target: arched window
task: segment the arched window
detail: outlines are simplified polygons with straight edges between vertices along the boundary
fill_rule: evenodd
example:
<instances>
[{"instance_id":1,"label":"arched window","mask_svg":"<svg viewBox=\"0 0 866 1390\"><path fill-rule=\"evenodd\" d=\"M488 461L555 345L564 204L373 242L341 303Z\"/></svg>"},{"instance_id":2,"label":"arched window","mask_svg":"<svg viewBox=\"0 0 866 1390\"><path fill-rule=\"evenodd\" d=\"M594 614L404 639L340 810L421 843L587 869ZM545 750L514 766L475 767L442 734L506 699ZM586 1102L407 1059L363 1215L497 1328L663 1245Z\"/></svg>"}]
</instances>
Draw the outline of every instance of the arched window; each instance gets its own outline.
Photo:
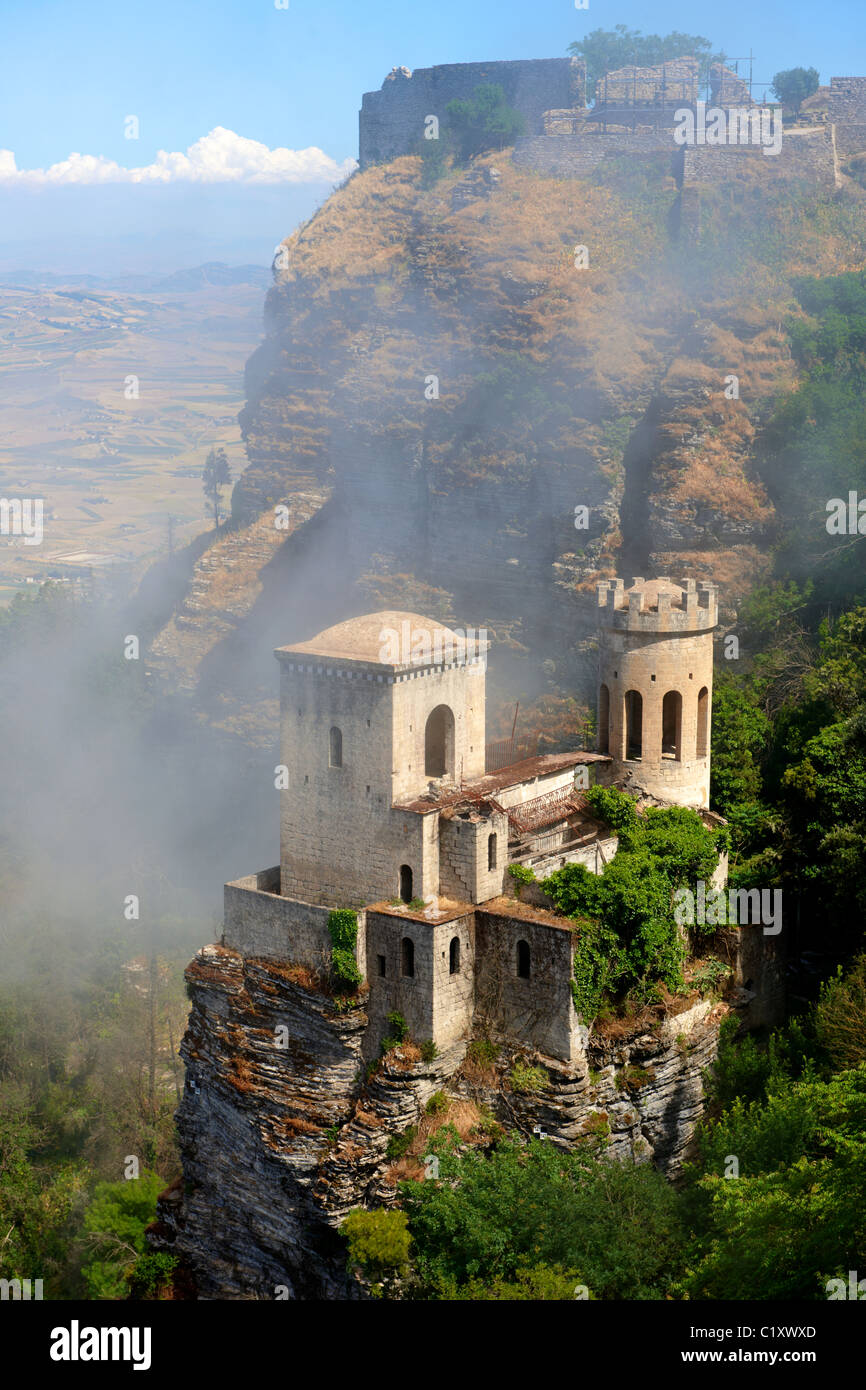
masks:
<instances>
[{"instance_id":1,"label":"arched window","mask_svg":"<svg viewBox=\"0 0 866 1390\"><path fill-rule=\"evenodd\" d=\"M329 766L335 768L341 768L343 764L342 759L342 734L340 729L336 727L331 727L329 735Z\"/></svg>"},{"instance_id":2,"label":"arched window","mask_svg":"<svg viewBox=\"0 0 866 1390\"><path fill-rule=\"evenodd\" d=\"M449 958L449 974L454 975L460 973L460 937L453 937L450 943Z\"/></svg>"},{"instance_id":3,"label":"arched window","mask_svg":"<svg viewBox=\"0 0 866 1390\"><path fill-rule=\"evenodd\" d=\"M411 902L413 898L413 872L410 866L403 864L400 869L400 896L402 901L407 904Z\"/></svg>"},{"instance_id":4,"label":"arched window","mask_svg":"<svg viewBox=\"0 0 866 1390\"><path fill-rule=\"evenodd\" d=\"M642 756L642 695L638 692L630 689L625 696L625 715L626 741L625 756L627 760L640 760Z\"/></svg>"},{"instance_id":5,"label":"arched window","mask_svg":"<svg viewBox=\"0 0 866 1390\"><path fill-rule=\"evenodd\" d=\"M531 972L531 956L529 943L525 940L519 940L517 944L517 973L520 978L529 979Z\"/></svg>"},{"instance_id":6,"label":"arched window","mask_svg":"<svg viewBox=\"0 0 866 1390\"><path fill-rule=\"evenodd\" d=\"M441 705L433 710L427 720L425 730L425 776L439 778L447 775L454 776L454 716L449 706Z\"/></svg>"},{"instance_id":7,"label":"arched window","mask_svg":"<svg viewBox=\"0 0 866 1390\"><path fill-rule=\"evenodd\" d=\"M665 694L663 701L662 716L662 756L681 761L682 703L682 695L678 692L672 691Z\"/></svg>"},{"instance_id":8,"label":"arched window","mask_svg":"<svg viewBox=\"0 0 866 1390\"><path fill-rule=\"evenodd\" d=\"M708 757L708 737L709 693L707 687L703 687L698 694L697 725L697 747L696 751L698 759Z\"/></svg>"},{"instance_id":9,"label":"arched window","mask_svg":"<svg viewBox=\"0 0 866 1390\"><path fill-rule=\"evenodd\" d=\"M491 833L488 837L488 870L494 870L497 866L497 837L495 833Z\"/></svg>"},{"instance_id":10,"label":"arched window","mask_svg":"<svg viewBox=\"0 0 866 1390\"><path fill-rule=\"evenodd\" d=\"M401 974L405 977L414 977L414 941L410 938L404 937L401 942Z\"/></svg>"},{"instance_id":11,"label":"arched window","mask_svg":"<svg viewBox=\"0 0 866 1390\"><path fill-rule=\"evenodd\" d=\"M598 752L605 754L609 752L610 699L609 687L605 684L601 684L599 692L598 715Z\"/></svg>"}]
</instances>

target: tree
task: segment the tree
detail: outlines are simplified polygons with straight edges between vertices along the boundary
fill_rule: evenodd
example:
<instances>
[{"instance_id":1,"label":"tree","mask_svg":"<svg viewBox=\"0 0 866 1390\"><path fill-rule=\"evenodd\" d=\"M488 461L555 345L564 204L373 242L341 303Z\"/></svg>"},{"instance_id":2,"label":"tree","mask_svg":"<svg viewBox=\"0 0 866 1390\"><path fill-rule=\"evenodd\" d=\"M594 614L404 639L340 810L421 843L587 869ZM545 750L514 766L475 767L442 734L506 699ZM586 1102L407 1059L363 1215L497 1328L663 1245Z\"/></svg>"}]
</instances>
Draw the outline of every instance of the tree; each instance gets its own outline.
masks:
<instances>
[{"instance_id":1,"label":"tree","mask_svg":"<svg viewBox=\"0 0 866 1390\"><path fill-rule=\"evenodd\" d=\"M820 83L819 71L814 68L797 67L776 73L772 80L772 91L785 107L795 113L799 112L802 102L816 91Z\"/></svg>"},{"instance_id":2,"label":"tree","mask_svg":"<svg viewBox=\"0 0 866 1390\"><path fill-rule=\"evenodd\" d=\"M748 820L756 813L761 791L761 761L769 739L770 721L757 705L750 692L724 672L716 681L713 701L711 777L711 804L721 814L736 821L740 813L746 811Z\"/></svg>"},{"instance_id":3,"label":"tree","mask_svg":"<svg viewBox=\"0 0 866 1390\"><path fill-rule=\"evenodd\" d=\"M585 60L587 71L587 97L594 100L597 81L607 73L627 65L652 66L681 57L694 56L699 59L699 80L705 80L711 63L724 61L724 53L712 53L712 42L704 37L673 31L664 37L657 35L644 35L640 30L632 30L622 23L611 30L595 29L582 40L569 45L569 52Z\"/></svg>"},{"instance_id":4,"label":"tree","mask_svg":"<svg viewBox=\"0 0 866 1390\"><path fill-rule=\"evenodd\" d=\"M856 959L847 975L842 975L841 966L833 980L824 982L815 1014L816 1033L820 1042L836 1067L853 1067L866 1062L866 953Z\"/></svg>"},{"instance_id":5,"label":"tree","mask_svg":"<svg viewBox=\"0 0 866 1390\"><path fill-rule=\"evenodd\" d=\"M827 1281L856 1268L866 1241L866 1065L818 1081L809 1075L772 1090L764 1100L745 1104L738 1098L714 1125L705 1127L699 1136L702 1174L688 1198L693 1205L698 1245L684 1281L684 1291L690 1299L825 1299ZM739 1160L739 1177L727 1173L731 1155Z\"/></svg>"},{"instance_id":6,"label":"tree","mask_svg":"<svg viewBox=\"0 0 866 1390\"><path fill-rule=\"evenodd\" d=\"M348 1213L342 1227L342 1233L348 1242L348 1268L359 1270L371 1283L374 1294L378 1296L394 1290L395 1283L408 1273L410 1239L407 1216L404 1212L379 1209L369 1211L359 1208Z\"/></svg>"},{"instance_id":7,"label":"tree","mask_svg":"<svg viewBox=\"0 0 866 1390\"><path fill-rule=\"evenodd\" d=\"M446 110L450 132L456 140L458 160L466 164L472 157L490 149L501 149L512 144L525 133L526 125L523 116L507 104L503 88L498 84L483 84L476 89L470 100L455 100L448 103Z\"/></svg>"},{"instance_id":8,"label":"tree","mask_svg":"<svg viewBox=\"0 0 866 1390\"><path fill-rule=\"evenodd\" d=\"M203 488L205 495L210 501L213 508L216 529L220 526L220 515L221 489L231 483L231 477L228 460L222 447L209 450L202 476Z\"/></svg>"},{"instance_id":9,"label":"tree","mask_svg":"<svg viewBox=\"0 0 866 1390\"><path fill-rule=\"evenodd\" d=\"M500 1142L489 1155L461 1146L455 1131L441 1130L430 1142L440 1160L439 1179L400 1184L412 1240L412 1270L427 1298L478 1297L479 1282L501 1292L505 1284L526 1284L529 1269L535 1270L532 1283L547 1285L541 1298L562 1298L562 1276L582 1284L600 1299L664 1299L684 1241L676 1192L652 1165L611 1162L588 1151L565 1152L545 1141L520 1142L514 1137Z\"/></svg>"},{"instance_id":10,"label":"tree","mask_svg":"<svg viewBox=\"0 0 866 1390\"><path fill-rule=\"evenodd\" d=\"M153 1171L143 1170L137 1179L98 1183L84 1217L84 1229L88 1235L93 1257L83 1266L83 1274L91 1297L98 1299L123 1299L128 1294L128 1278L139 1256L145 1254L145 1230L155 1220L157 1198L166 1181Z\"/></svg>"}]
</instances>

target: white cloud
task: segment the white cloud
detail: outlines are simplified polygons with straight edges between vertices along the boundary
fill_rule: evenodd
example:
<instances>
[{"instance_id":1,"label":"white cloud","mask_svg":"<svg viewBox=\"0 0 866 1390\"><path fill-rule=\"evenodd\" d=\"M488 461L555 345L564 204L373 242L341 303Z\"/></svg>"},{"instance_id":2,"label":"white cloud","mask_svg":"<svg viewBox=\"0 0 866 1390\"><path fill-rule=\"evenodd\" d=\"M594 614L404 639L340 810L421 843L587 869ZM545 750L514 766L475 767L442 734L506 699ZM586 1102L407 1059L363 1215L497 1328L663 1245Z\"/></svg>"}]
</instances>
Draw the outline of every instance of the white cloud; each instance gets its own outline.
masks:
<instances>
[{"instance_id":1,"label":"white cloud","mask_svg":"<svg viewBox=\"0 0 866 1390\"><path fill-rule=\"evenodd\" d=\"M278 184L335 183L356 168L356 162L351 159L338 163L315 146L303 150L271 149L263 143L243 137L219 125L190 146L185 153L160 151L150 165L128 168L104 157L74 153L46 169L18 169L13 151L0 148L0 183L34 187L43 186L112 184L225 183Z\"/></svg>"}]
</instances>

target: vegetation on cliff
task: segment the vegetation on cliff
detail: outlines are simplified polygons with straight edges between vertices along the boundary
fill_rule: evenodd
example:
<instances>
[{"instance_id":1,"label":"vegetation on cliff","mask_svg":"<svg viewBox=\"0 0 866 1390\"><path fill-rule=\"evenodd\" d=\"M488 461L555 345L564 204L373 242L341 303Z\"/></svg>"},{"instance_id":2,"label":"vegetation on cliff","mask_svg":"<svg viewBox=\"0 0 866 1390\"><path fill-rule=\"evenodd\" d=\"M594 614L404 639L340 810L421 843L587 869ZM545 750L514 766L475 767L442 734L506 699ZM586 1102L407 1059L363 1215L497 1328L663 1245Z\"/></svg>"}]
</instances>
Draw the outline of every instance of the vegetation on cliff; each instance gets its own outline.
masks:
<instances>
[{"instance_id":1,"label":"vegetation on cliff","mask_svg":"<svg viewBox=\"0 0 866 1390\"><path fill-rule=\"evenodd\" d=\"M619 841L616 855L598 875L578 863L566 864L541 884L561 912L576 919L574 977L571 985L576 1009L584 1022L590 1024L606 999L630 999L639 1004L659 998L659 984L674 992L682 990L686 947L676 922L672 906L675 889L710 881L718 865L720 852L727 847L727 831L707 829L698 813L685 807L651 808L638 815L633 798L617 790L597 787L586 794L596 814L616 831Z\"/></svg>"},{"instance_id":2,"label":"vegetation on cliff","mask_svg":"<svg viewBox=\"0 0 866 1390\"><path fill-rule=\"evenodd\" d=\"M736 1021L724 1028L719 1055L709 1079L713 1108L699 1130L695 1156L677 1190L649 1165L612 1163L604 1157L604 1133L588 1134L584 1146L566 1154L550 1141L507 1135L484 1148L464 1140L446 1124L426 1144L439 1166L421 1180L401 1183L399 1210L376 1213L377 1260L366 1260L353 1243L354 1264L387 1296L405 1298L567 1301L577 1298L642 1299L823 1300L832 1295L832 1280L847 1281L866 1239L866 1066L861 1033L859 1055L846 1052L842 1069L823 1041L845 1028L852 989L862 1001L863 959L848 976L826 991L820 1008L759 1044L753 1037L738 1038ZM391 1223L399 1240L399 1270L381 1262ZM353 1233L374 1215L356 1213Z\"/></svg>"}]
</instances>

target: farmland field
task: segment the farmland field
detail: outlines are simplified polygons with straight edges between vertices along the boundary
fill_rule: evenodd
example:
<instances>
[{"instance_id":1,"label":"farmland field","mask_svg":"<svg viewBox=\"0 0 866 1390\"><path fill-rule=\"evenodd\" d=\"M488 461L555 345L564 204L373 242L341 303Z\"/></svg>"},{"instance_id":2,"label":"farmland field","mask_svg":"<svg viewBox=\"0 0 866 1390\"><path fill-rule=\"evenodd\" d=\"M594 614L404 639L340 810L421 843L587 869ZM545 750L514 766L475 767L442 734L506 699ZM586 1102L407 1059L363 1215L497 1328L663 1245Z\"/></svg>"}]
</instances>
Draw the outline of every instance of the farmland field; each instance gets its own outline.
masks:
<instances>
[{"instance_id":1,"label":"farmland field","mask_svg":"<svg viewBox=\"0 0 866 1390\"><path fill-rule=\"evenodd\" d=\"M264 288L259 282L171 290L129 291L59 282L50 286L0 284L0 497L43 500L45 533L40 545L25 545L22 537L0 535L0 605L23 586L53 574L74 579L108 571L135 579L170 543L184 544L213 523L201 486L201 471L209 448L224 447L235 479L246 463L236 417L244 401L242 368L260 338Z\"/></svg>"}]
</instances>

